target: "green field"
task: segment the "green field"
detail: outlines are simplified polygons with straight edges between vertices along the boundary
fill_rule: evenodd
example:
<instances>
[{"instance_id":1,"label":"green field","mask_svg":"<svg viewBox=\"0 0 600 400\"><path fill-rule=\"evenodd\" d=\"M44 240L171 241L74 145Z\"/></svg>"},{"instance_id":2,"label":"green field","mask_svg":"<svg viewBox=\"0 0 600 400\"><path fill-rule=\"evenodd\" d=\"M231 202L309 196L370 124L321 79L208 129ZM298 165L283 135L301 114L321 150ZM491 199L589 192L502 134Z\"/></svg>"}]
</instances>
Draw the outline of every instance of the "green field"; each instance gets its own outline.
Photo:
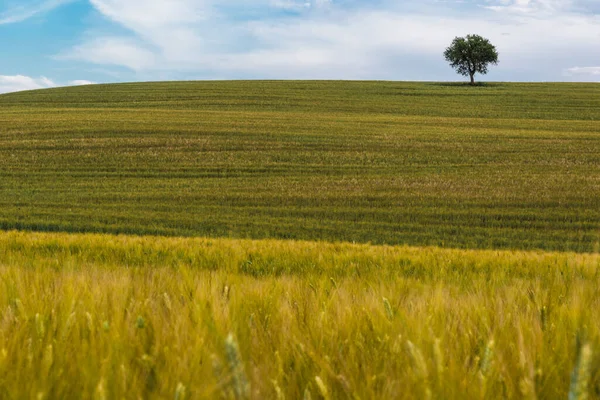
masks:
<instances>
[{"instance_id":1,"label":"green field","mask_svg":"<svg viewBox=\"0 0 600 400\"><path fill-rule=\"evenodd\" d=\"M2 229L250 238L278 238L475 248L538 249L584 252L598 251L600 239L600 84L490 84L476 88L456 84L369 82L199 82L105 85L17 93L0 96L0 223Z\"/></svg>"},{"instance_id":2,"label":"green field","mask_svg":"<svg viewBox=\"0 0 600 400\"><path fill-rule=\"evenodd\" d=\"M495 83L472 87L459 84L379 82L185 82L100 85L0 95L0 400L90 399L365 400L600 399L600 85Z\"/></svg>"}]
</instances>

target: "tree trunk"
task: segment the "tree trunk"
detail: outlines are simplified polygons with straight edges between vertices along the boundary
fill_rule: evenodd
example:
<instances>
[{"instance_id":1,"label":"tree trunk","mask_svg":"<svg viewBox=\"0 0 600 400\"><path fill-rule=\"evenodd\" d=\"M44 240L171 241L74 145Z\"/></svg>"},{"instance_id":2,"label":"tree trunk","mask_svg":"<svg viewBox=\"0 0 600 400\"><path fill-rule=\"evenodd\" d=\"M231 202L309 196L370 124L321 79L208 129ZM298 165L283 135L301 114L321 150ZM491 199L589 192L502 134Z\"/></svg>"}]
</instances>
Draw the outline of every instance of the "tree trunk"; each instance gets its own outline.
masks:
<instances>
[{"instance_id":1,"label":"tree trunk","mask_svg":"<svg viewBox=\"0 0 600 400\"><path fill-rule=\"evenodd\" d=\"M471 74L470 72L470 83L471 85L475 85L474 75L473 71Z\"/></svg>"}]
</instances>

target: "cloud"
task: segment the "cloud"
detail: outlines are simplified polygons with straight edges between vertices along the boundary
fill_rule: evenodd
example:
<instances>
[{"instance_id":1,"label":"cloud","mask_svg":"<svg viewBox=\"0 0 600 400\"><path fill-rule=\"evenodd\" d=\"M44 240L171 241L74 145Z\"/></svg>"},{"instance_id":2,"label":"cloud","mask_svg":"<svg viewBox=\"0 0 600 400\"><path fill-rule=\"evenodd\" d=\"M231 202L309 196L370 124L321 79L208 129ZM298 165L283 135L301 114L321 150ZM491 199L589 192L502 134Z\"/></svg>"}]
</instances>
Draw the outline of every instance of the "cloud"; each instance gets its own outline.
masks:
<instances>
[{"instance_id":1,"label":"cloud","mask_svg":"<svg viewBox=\"0 0 600 400\"><path fill-rule=\"evenodd\" d=\"M60 84L46 77L35 78L23 75L14 75L10 76L4 75L0 75L0 93L6 93L30 90L53 88L63 86L75 86L96 84L97 83L89 80L72 80L65 84Z\"/></svg>"},{"instance_id":2,"label":"cloud","mask_svg":"<svg viewBox=\"0 0 600 400\"><path fill-rule=\"evenodd\" d=\"M16 75L12 76L0 75L0 93L4 93L38 89L49 88L57 86L53 81L45 77L35 78L30 77L22 75Z\"/></svg>"},{"instance_id":3,"label":"cloud","mask_svg":"<svg viewBox=\"0 0 600 400\"><path fill-rule=\"evenodd\" d=\"M30 2L24 1L25 4L21 4L20 6L9 9L0 13L0 25L16 23L24 21L37 15L43 13L48 12L63 5L70 3L77 0L48 0L44 1L40 1Z\"/></svg>"},{"instance_id":4,"label":"cloud","mask_svg":"<svg viewBox=\"0 0 600 400\"><path fill-rule=\"evenodd\" d=\"M397 79L420 80L454 76L440 55L454 36L477 33L489 38L499 49L501 65L491 71L500 79L517 75L534 80L558 76L575 63L585 65L594 62L589 49L600 48L600 16L590 11L595 3L590 0L480 0L466 12L458 12L457 2L441 3L426 0L415 5L382 0L372 2L315 0L256 0L250 4L240 0L89 0L99 14L129 32L118 37L97 35L62 54L62 58L125 68L147 77L167 72L203 78L223 77L232 78L332 78L355 79Z\"/></svg>"},{"instance_id":5,"label":"cloud","mask_svg":"<svg viewBox=\"0 0 600 400\"><path fill-rule=\"evenodd\" d=\"M488 5L486 8L497 11L517 13L538 14L537 17L540 17L540 14L565 13L594 13L600 10L597 0L487 0Z\"/></svg>"},{"instance_id":6,"label":"cloud","mask_svg":"<svg viewBox=\"0 0 600 400\"><path fill-rule=\"evenodd\" d=\"M314 0L310 1L282 0L272 0L270 4L274 7L287 10L299 12L309 9L313 8L324 8L332 6L332 0Z\"/></svg>"},{"instance_id":7,"label":"cloud","mask_svg":"<svg viewBox=\"0 0 600 400\"><path fill-rule=\"evenodd\" d=\"M73 81L69 81L68 84L70 86L76 86L93 85L98 83L96 82L95 82L87 80L71 80Z\"/></svg>"},{"instance_id":8,"label":"cloud","mask_svg":"<svg viewBox=\"0 0 600 400\"><path fill-rule=\"evenodd\" d=\"M77 60L97 64L122 66L130 69L136 71L152 68L155 63L155 56L151 50L146 49L143 43L133 38L113 37L102 37L85 42L64 53L57 56L58 59Z\"/></svg>"},{"instance_id":9,"label":"cloud","mask_svg":"<svg viewBox=\"0 0 600 400\"><path fill-rule=\"evenodd\" d=\"M581 75L596 76L600 76L600 67L572 67L567 70L568 73L574 75Z\"/></svg>"},{"instance_id":10,"label":"cloud","mask_svg":"<svg viewBox=\"0 0 600 400\"><path fill-rule=\"evenodd\" d=\"M571 6L572 0L497 0L490 3L494 4L486 7L496 11L504 11L522 13L547 12L554 12L565 9Z\"/></svg>"}]
</instances>

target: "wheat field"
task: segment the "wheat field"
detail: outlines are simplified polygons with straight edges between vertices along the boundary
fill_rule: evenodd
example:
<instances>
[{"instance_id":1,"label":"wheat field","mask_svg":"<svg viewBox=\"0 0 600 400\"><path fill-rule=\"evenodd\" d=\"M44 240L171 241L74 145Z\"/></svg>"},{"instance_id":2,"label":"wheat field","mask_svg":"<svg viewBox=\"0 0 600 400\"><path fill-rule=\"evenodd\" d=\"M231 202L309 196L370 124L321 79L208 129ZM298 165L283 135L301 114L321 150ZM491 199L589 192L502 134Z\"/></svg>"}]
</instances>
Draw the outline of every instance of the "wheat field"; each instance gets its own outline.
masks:
<instances>
[{"instance_id":1,"label":"wheat field","mask_svg":"<svg viewBox=\"0 0 600 400\"><path fill-rule=\"evenodd\" d=\"M474 87L443 83L372 82L175 82L85 86L0 95L0 400L43 399L210 399L259 400L410 399L475 400L516 399L600 400L600 86L585 84L532 84L492 83Z\"/></svg>"},{"instance_id":2,"label":"wheat field","mask_svg":"<svg viewBox=\"0 0 600 400\"><path fill-rule=\"evenodd\" d=\"M179 82L100 85L0 95L0 228L21 230L282 239L362 242L469 248L591 252L600 249L600 86L580 84L529 84L497 83L476 87L437 83L373 82Z\"/></svg>"},{"instance_id":3,"label":"wheat field","mask_svg":"<svg viewBox=\"0 0 600 400\"><path fill-rule=\"evenodd\" d=\"M169 398L212 399L415 399L598 398L600 387L600 295L599 291L600 255L540 252L465 250L293 241L138 237L89 234L27 233L13 231L0 234L0 397L4 399L44 398L147 399Z\"/></svg>"}]
</instances>

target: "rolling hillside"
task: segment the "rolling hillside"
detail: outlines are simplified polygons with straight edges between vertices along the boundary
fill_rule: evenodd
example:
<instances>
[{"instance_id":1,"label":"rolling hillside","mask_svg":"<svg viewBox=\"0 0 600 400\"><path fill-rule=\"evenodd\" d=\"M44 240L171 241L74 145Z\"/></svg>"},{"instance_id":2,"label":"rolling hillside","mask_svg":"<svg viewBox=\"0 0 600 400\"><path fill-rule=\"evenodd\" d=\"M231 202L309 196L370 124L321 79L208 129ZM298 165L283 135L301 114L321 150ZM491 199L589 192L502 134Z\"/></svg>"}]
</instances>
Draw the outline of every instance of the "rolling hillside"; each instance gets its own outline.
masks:
<instances>
[{"instance_id":1,"label":"rolling hillside","mask_svg":"<svg viewBox=\"0 0 600 400\"><path fill-rule=\"evenodd\" d=\"M97 399L401 399L600 399L600 254L600 86L577 84L492 84L476 87L451 84L371 82L178 82L168 83L105 85L17 93L0 96L0 399L92 398Z\"/></svg>"},{"instance_id":2,"label":"rolling hillside","mask_svg":"<svg viewBox=\"0 0 600 400\"><path fill-rule=\"evenodd\" d=\"M282 238L475 248L499 248L598 251L600 239L600 86L588 84L490 84L475 88L452 84L371 82L255 82L195 82L104 85L15 93L0 97L0 228L44 231L93 232L245 238Z\"/></svg>"}]
</instances>

